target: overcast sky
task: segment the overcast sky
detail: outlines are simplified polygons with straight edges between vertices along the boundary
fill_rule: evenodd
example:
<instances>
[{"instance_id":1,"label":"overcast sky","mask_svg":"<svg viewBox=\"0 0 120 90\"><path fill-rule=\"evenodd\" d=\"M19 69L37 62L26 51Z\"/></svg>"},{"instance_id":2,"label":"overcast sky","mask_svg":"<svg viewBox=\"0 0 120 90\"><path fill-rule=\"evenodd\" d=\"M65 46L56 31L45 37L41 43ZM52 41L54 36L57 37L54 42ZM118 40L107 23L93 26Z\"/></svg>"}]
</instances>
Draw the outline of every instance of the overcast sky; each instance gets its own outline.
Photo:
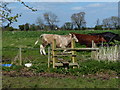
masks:
<instances>
[{"instance_id":1,"label":"overcast sky","mask_svg":"<svg viewBox=\"0 0 120 90\"><path fill-rule=\"evenodd\" d=\"M113 16L118 16L118 3L116 2L26 2L27 5L31 7L33 7L38 10L35 12L33 12L21 4L17 2L13 2L9 4L9 8L13 9L12 10L12 14L14 15L18 13L20 14L21 12L22 16L18 19L18 22L13 23L12 26L16 28L18 28L18 25L21 25L26 23L35 24L36 24L36 21L38 17L44 18L43 17L43 13L47 12L51 12L57 15L58 17L59 23L57 23L58 26L62 26L65 22L70 22L71 20L71 18L70 18L72 14L81 12L85 12L86 13L85 15L85 19L87 23L88 28L89 27L91 27L95 26L96 22L97 19L99 18L102 24L102 20L105 18L107 18Z\"/></svg>"}]
</instances>

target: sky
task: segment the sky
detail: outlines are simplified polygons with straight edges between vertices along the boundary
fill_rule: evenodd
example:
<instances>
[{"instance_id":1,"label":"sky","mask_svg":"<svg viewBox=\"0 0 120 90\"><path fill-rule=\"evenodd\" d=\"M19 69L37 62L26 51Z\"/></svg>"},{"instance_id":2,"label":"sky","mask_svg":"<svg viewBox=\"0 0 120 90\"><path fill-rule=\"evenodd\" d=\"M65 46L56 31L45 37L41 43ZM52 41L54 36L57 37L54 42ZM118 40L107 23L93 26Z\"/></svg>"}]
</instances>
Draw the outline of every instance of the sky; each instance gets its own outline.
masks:
<instances>
[{"instance_id":1,"label":"sky","mask_svg":"<svg viewBox=\"0 0 120 90\"><path fill-rule=\"evenodd\" d=\"M12 9L12 15L18 14L17 13L22 15L22 16L18 18L18 22L13 23L12 26L16 28L18 28L18 25L21 25L26 23L35 24L36 24L36 21L38 17L39 17L43 18L43 14L47 12L51 12L58 16L59 23L58 21L57 25L60 26L61 26L66 22L71 22L71 18L72 14L81 12L85 12L85 19L87 23L86 27L94 27L96 24L97 19L101 20L100 21L101 24L102 22L102 20L109 17L114 16L118 16L118 2L26 2L27 5L31 7L35 7L33 8L38 10L35 12L33 12L29 9L24 6L18 2L10 2L8 6L8 7Z\"/></svg>"},{"instance_id":2,"label":"sky","mask_svg":"<svg viewBox=\"0 0 120 90\"><path fill-rule=\"evenodd\" d=\"M21 1L28 2L119 2L119 0L23 0ZM17 2L17 0L0 0L0 1L9 2Z\"/></svg>"}]
</instances>

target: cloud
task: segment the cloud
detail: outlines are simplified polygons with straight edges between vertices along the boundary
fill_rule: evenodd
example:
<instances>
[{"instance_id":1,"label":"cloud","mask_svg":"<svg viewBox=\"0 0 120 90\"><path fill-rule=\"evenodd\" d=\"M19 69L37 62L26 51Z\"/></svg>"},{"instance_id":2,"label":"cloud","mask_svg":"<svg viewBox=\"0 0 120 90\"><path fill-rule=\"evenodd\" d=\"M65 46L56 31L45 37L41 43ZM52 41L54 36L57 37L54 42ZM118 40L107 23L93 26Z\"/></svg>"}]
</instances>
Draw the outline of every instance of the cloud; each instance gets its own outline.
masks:
<instances>
[{"instance_id":1,"label":"cloud","mask_svg":"<svg viewBox=\"0 0 120 90\"><path fill-rule=\"evenodd\" d=\"M81 7L74 7L70 9L74 10L83 10L85 8Z\"/></svg>"},{"instance_id":2,"label":"cloud","mask_svg":"<svg viewBox=\"0 0 120 90\"><path fill-rule=\"evenodd\" d=\"M70 8L73 10L84 10L90 8L94 8L106 6L102 3L92 3L94 4L89 4L85 6L80 7L82 6L74 7Z\"/></svg>"},{"instance_id":3,"label":"cloud","mask_svg":"<svg viewBox=\"0 0 120 90\"><path fill-rule=\"evenodd\" d=\"M85 7L102 7L103 5L104 4L96 3L94 4L90 4Z\"/></svg>"}]
</instances>

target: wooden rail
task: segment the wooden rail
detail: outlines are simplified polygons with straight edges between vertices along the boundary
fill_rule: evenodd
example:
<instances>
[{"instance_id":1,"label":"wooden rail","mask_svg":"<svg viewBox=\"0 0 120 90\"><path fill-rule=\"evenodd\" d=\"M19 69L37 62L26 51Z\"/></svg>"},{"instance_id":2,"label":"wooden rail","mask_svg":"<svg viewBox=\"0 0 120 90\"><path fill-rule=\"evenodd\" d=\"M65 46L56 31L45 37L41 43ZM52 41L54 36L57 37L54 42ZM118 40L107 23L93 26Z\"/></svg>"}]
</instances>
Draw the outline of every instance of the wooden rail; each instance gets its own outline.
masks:
<instances>
[{"instance_id":1,"label":"wooden rail","mask_svg":"<svg viewBox=\"0 0 120 90\"><path fill-rule=\"evenodd\" d=\"M95 51L100 49L98 48L57 48L53 50L56 51L64 51L62 50L71 51Z\"/></svg>"}]
</instances>

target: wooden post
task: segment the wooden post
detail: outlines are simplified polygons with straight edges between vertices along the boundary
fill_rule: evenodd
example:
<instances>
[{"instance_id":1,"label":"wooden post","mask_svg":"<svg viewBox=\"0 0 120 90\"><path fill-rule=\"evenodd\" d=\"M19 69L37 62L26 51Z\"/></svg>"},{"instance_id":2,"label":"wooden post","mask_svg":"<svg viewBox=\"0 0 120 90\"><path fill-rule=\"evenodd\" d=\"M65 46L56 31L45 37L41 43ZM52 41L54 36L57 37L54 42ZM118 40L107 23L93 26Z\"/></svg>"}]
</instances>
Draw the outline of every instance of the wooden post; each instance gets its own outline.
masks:
<instances>
[{"instance_id":1,"label":"wooden post","mask_svg":"<svg viewBox=\"0 0 120 90\"><path fill-rule=\"evenodd\" d=\"M19 49L19 58L20 62L19 62L21 66L22 64L22 58L21 47Z\"/></svg>"},{"instance_id":2,"label":"wooden post","mask_svg":"<svg viewBox=\"0 0 120 90\"><path fill-rule=\"evenodd\" d=\"M71 46L72 49L76 48L75 47L75 39L72 39ZM75 56L75 51L72 51L72 62L75 63L75 59L74 54Z\"/></svg>"},{"instance_id":3,"label":"wooden post","mask_svg":"<svg viewBox=\"0 0 120 90\"><path fill-rule=\"evenodd\" d=\"M50 47L48 47L48 69L50 66Z\"/></svg>"},{"instance_id":4,"label":"wooden post","mask_svg":"<svg viewBox=\"0 0 120 90\"><path fill-rule=\"evenodd\" d=\"M91 54L91 58L94 59L98 60L98 51L92 51ZM96 48L96 45L92 39L92 48Z\"/></svg>"},{"instance_id":5,"label":"wooden post","mask_svg":"<svg viewBox=\"0 0 120 90\"><path fill-rule=\"evenodd\" d=\"M52 47L52 54L53 64L53 68L55 68L55 64L56 58L55 57L55 53L54 49L56 48L56 40L53 40Z\"/></svg>"},{"instance_id":6,"label":"wooden post","mask_svg":"<svg viewBox=\"0 0 120 90\"><path fill-rule=\"evenodd\" d=\"M94 59L94 51L91 51L91 58ZM94 48L94 41L92 39L92 48Z\"/></svg>"}]
</instances>

